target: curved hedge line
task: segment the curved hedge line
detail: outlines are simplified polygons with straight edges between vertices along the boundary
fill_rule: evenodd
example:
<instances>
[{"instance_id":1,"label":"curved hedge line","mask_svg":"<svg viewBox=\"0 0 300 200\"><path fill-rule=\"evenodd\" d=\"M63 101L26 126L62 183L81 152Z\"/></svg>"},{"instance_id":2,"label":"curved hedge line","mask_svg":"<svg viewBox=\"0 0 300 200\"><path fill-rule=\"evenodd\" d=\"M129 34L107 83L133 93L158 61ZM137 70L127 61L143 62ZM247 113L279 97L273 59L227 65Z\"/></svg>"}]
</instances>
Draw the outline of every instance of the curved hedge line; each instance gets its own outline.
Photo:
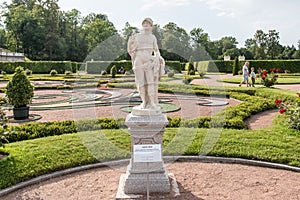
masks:
<instances>
[{"instance_id":1,"label":"curved hedge line","mask_svg":"<svg viewBox=\"0 0 300 200\"><path fill-rule=\"evenodd\" d=\"M203 128L218 127L232 129L245 129L246 127L244 120L254 114L270 109L275 108L274 100L269 100L264 98L243 93L229 92L230 97L243 100L243 102L235 106L229 107L221 111L214 116L210 117L202 117L191 120L178 118L169 118L169 123L168 127L176 128L177 127L188 127ZM7 138L9 142L13 142L38 138L50 136L74 133L86 131L90 131L104 129L110 129L127 128L124 124L125 119L101 118L103 119L85 120L73 121L71 120L55 122L34 123L30 123L14 127L9 127L12 131Z\"/></svg>"}]
</instances>

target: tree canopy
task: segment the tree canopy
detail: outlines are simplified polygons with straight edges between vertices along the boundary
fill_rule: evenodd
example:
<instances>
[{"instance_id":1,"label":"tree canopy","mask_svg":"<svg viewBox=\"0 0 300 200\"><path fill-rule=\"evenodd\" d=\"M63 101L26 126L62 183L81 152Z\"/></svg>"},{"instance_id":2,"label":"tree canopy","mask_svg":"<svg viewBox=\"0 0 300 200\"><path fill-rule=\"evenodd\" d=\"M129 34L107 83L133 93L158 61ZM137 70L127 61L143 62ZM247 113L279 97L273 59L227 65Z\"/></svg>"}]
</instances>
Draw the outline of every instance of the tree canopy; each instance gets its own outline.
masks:
<instances>
[{"instance_id":1,"label":"tree canopy","mask_svg":"<svg viewBox=\"0 0 300 200\"><path fill-rule=\"evenodd\" d=\"M131 59L126 52L126 44L131 34L138 31L138 28L132 26L127 22L122 30L118 31L106 15L99 13L91 13L84 17L79 10L62 11L58 5L58 0L13 0L10 4L1 3L0 22L0 48L7 49L14 52L23 52L25 56L33 60L60 60L83 61L90 58L101 59L113 59L109 54L116 56L120 59ZM163 56L168 60L186 60L192 56L196 61L215 59L223 59L225 55L233 58L243 54L247 59L300 59L300 40L298 46L284 46L280 44L280 35L278 31L270 29L267 33L262 30L257 30L253 36L245 41L244 47L238 48L238 43L236 38L232 36L225 36L217 40L211 40L209 34L204 31L201 27L196 27L189 32L172 21L160 28L158 24L154 25L153 33L157 37L158 45L161 50Z\"/></svg>"}]
</instances>

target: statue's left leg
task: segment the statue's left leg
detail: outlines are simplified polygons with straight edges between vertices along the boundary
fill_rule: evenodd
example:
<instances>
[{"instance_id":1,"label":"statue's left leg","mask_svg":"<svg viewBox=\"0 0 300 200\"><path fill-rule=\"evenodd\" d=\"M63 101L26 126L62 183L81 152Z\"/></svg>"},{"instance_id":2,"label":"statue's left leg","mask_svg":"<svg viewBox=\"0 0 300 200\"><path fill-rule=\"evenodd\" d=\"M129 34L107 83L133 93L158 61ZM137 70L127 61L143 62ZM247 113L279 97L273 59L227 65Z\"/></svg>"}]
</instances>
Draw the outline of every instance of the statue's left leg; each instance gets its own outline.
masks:
<instances>
[{"instance_id":1,"label":"statue's left leg","mask_svg":"<svg viewBox=\"0 0 300 200\"><path fill-rule=\"evenodd\" d=\"M158 100L156 88L155 86L156 86L154 79L155 81L155 79L153 70L148 70L145 74L147 82L147 96L149 100L149 104L150 108L157 108L157 104Z\"/></svg>"}]
</instances>

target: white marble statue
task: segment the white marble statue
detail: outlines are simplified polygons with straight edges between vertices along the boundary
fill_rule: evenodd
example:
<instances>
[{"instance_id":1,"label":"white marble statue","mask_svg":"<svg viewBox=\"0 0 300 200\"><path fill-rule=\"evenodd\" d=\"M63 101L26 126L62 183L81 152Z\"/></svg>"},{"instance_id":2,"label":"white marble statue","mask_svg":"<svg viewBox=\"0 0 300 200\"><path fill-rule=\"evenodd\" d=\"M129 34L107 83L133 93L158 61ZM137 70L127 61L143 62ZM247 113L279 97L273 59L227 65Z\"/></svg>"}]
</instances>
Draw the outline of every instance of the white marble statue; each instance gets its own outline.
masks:
<instances>
[{"instance_id":1,"label":"white marble statue","mask_svg":"<svg viewBox=\"0 0 300 200\"><path fill-rule=\"evenodd\" d=\"M158 103L158 81L160 77L164 74L164 67L165 63L163 58L160 55L157 43L157 39L152 33L153 21L149 18L145 18L142 23L143 30L139 33L133 34L130 38L128 42L128 52L132 58L133 68L135 75L135 80L138 91L142 100L142 104L134 109L145 110L160 110Z\"/></svg>"}]
</instances>

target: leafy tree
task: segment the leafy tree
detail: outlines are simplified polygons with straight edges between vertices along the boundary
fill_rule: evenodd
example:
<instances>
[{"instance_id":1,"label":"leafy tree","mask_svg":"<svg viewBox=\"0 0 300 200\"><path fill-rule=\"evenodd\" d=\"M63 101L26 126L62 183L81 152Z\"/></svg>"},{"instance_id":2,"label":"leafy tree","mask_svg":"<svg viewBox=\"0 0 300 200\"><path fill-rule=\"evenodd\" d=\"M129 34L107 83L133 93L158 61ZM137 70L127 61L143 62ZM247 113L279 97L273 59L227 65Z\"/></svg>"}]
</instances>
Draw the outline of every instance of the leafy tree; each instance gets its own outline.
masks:
<instances>
[{"instance_id":1,"label":"leafy tree","mask_svg":"<svg viewBox=\"0 0 300 200\"><path fill-rule=\"evenodd\" d=\"M300 59L300 39L298 42L298 50L295 51L292 57L292 58L296 59Z\"/></svg>"},{"instance_id":2,"label":"leafy tree","mask_svg":"<svg viewBox=\"0 0 300 200\"><path fill-rule=\"evenodd\" d=\"M283 49L283 50L280 56L281 59L293 59L293 56L297 50L293 45L291 46L286 46L282 47Z\"/></svg>"},{"instance_id":3,"label":"leafy tree","mask_svg":"<svg viewBox=\"0 0 300 200\"><path fill-rule=\"evenodd\" d=\"M162 48L167 51L173 53L177 54L186 59L188 59L192 52L192 49L190 45L190 38L186 31L182 28L177 26L175 23L171 22L164 26L164 31L162 41ZM178 58L173 58L170 60L176 60Z\"/></svg>"},{"instance_id":4,"label":"leafy tree","mask_svg":"<svg viewBox=\"0 0 300 200\"><path fill-rule=\"evenodd\" d=\"M219 56L219 59L223 59L224 56L229 55L233 55L235 57L238 53L237 46L238 42L237 42L236 38L229 36L225 36L227 37L222 37L220 40L216 41L215 42L216 47L218 56Z\"/></svg>"},{"instance_id":5,"label":"leafy tree","mask_svg":"<svg viewBox=\"0 0 300 200\"><path fill-rule=\"evenodd\" d=\"M7 38L6 37L6 33L5 29L0 29L0 48L7 48L6 43Z\"/></svg>"},{"instance_id":6,"label":"leafy tree","mask_svg":"<svg viewBox=\"0 0 300 200\"><path fill-rule=\"evenodd\" d=\"M257 30L254 36L254 39L250 39L246 40L245 45L248 50L253 54L255 59L275 59L279 57L280 57L280 53L282 52L282 47L279 43L279 38L280 40L279 34L280 33L275 30L271 30L270 29L268 33L266 33L261 30Z\"/></svg>"},{"instance_id":7,"label":"leafy tree","mask_svg":"<svg viewBox=\"0 0 300 200\"><path fill-rule=\"evenodd\" d=\"M190 33L191 37L192 45L194 51L193 56L194 56L196 60L208 60L210 59L210 55L212 55L213 49L212 47L211 49L211 44L212 44L209 38L208 33L205 33L203 29L199 28L193 28Z\"/></svg>"},{"instance_id":8,"label":"leafy tree","mask_svg":"<svg viewBox=\"0 0 300 200\"><path fill-rule=\"evenodd\" d=\"M268 58L273 59L278 58L282 50L282 46L279 43L280 35L279 37L279 32L278 32L275 30L269 30L269 34L268 32L266 40L267 50L267 54Z\"/></svg>"},{"instance_id":9,"label":"leafy tree","mask_svg":"<svg viewBox=\"0 0 300 200\"><path fill-rule=\"evenodd\" d=\"M73 10L63 13L61 22L60 23L60 31L62 34L66 44L66 58L67 60L78 61L82 61L86 57L87 51L87 47L85 44L83 31L82 24L82 17L80 11L76 10L77 9L71 9Z\"/></svg>"},{"instance_id":10,"label":"leafy tree","mask_svg":"<svg viewBox=\"0 0 300 200\"><path fill-rule=\"evenodd\" d=\"M87 44L88 52L92 51L96 46L108 38L118 33L114 26L104 15L101 14L97 15L93 14L86 17L85 16L84 22L87 24L84 24L84 28L85 40Z\"/></svg>"},{"instance_id":11,"label":"leafy tree","mask_svg":"<svg viewBox=\"0 0 300 200\"><path fill-rule=\"evenodd\" d=\"M254 58L254 57L253 53L246 48L240 48L239 51L239 55L241 55L245 56L245 59L248 60L253 60Z\"/></svg>"},{"instance_id":12,"label":"leafy tree","mask_svg":"<svg viewBox=\"0 0 300 200\"><path fill-rule=\"evenodd\" d=\"M255 46L256 44L255 55L254 59L266 59L267 55L266 56L267 50L267 34L265 33L261 30L257 30L254 36Z\"/></svg>"}]
</instances>

